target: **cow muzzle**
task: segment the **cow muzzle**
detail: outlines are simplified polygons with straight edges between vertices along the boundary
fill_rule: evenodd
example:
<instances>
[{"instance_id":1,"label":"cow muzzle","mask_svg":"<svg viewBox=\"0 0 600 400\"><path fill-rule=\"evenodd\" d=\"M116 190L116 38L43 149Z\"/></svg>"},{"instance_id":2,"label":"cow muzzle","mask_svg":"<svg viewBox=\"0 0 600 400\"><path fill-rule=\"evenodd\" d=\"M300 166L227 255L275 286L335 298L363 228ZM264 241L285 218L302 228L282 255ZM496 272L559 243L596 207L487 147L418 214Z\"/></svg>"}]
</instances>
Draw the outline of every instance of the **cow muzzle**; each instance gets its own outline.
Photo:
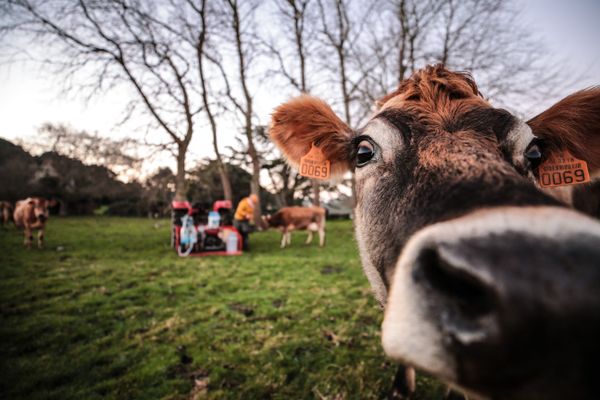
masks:
<instances>
[{"instance_id":1,"label":"cow muzzle","mask_svg":"<svg viewBox=\"0 0 600 400\"><path fill-rule=\"evenodd\" d=\"M45 222L48 218L45 214L39 214L38 213L37 218L40 222Z\"/></svg>"},{"instance_id":2,"label":"cow muzzle","mask_svg":"<svg viewBox=\"0 0 600 400\"><path fill-rule=\"evenodd\" d=\"M600 223L570 210L556 207L509 207L476 212L460 218L432 225L416 233L407 243L397 264L387 302L382 335L383 348L388 356L426 371L479 397L507 399L586 399L595 397L596 377L593 372L600 355L600 231Z\"/></svg>"}]
</instances>

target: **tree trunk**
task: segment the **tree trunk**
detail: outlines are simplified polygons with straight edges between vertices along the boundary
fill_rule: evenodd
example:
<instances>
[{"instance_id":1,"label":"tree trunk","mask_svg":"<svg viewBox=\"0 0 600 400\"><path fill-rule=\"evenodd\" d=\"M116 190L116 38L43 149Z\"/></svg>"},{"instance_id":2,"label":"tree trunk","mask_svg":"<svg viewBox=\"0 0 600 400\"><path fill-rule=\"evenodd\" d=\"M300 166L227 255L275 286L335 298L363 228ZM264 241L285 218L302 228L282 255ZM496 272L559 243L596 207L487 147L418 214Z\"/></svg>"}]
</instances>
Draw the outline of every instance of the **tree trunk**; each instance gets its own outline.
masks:
<instances>
[{"instance_id":1,"label":"tree trunk","mask_svg":"<svg viewBox=\"0 0 600 400\"><path fill-rule=\"evenodd\" d=\"M178 144L177 161L177 169L175 183L175 195L174 199L179 201L183 201L187 200L187 190L185 176L185 163L187 148L187 144Z\"/></svg>"},{"instance_id":2,"label":"tree trunk","mask_svg":"<svg viewBox=\"0 0 600 400\"><path fill-rule=\"evenodd\" d=\"M403 0L399 5L398 13L398 17L400 22L401 28L401 45L399 46L398 61L399 72L398 79L398 84L404 80L406 73L405 57L406 47L406 38L408 34L408 30L406 18L405 3Z\"/></svg>"},{"instance_id":3,"label":"tree trunk","mask_svg":"<svg viewBox=\"0 0 600 400\"><path fill-rule=\"evenodd\" d=\"M245 107L242 111L245 118L245 132L248 142L248 150L252 164L252 170L251 193L257 195L257 201L254 208L254 221L256 226L261 229L265 227L261 219L260 194L260 171L261 169L260 160L253 141L253 126L252 122L253 110L253 100L247 85L246 74L248 66L246 65L243 47L238 5L237 1L228 0L233 16L233 28L235 36L236 48L238 59L239 80L243 91L245 102Z\"/></svg>"},{"instance_id":4,"label":"tree trunk","mask_svg":"<svg viewBox=\"0 0 600 400\"><path fill-rule=\"evenodd\" d=\"M226 167L219 158L218 162L219 172L222 185L223 186L224 198L226 200L232 201L233 199L232 189L228 173Z\"/></svg>"},{"instance_id":5,"label":"tree trunk","mask_svg":"<svg viewBox=\"0 0 600 400\"><path fill-rule=\"evenodd\" d=\"M225 200L233 200L231 185L226 165L223 161L218 146L217 125L210 104L208 97L208 89L206 84L206 80L204 68L204 52L207 32L206 19L206 0L202 0L201 7L198 11L202 22L202 29L199 35L196 50L199 74L204 108L210 123L213 140L213 146L217 161L219 173L224 194Z\"/></svg>"},{"instance_id":6,"label":"tree trunk","mask_svg":"<svg viewBox=\"0 0 600 400\"><path fill-rule=\"evenodd\" d=\"M313 198L313 205L317 207L320 207L320 185L318 181L316 180L312 180Z\"/></svg>"},{"instance_id":7,"label":"tree trunk","mask_svg":"<svg viewBox=\"0 0 600 400\"><path fill-rule=\"evenodd\" d=\"M251 121L247 121L246 132L248 143L248 150L252 163L251 193L257 195L257 201L254 208L254 222L258 228L264 228L262 221L261 214L260 187L260 161L255 147L253 142ZM247 119L251 118L248 115Z\"/></svg>"},{"instance_id":8,"label":"tree trunk","mask_svg":"<svg viewBox=\"0 0 600 400\"><path fill-rule=\"evenodd\" d=\"M212 131L213 137L213 144L217 162L221 182L224 194L224 200L233 200L232 189L227 168L222 158L218 148L216 126L214 119L211 113L209 113L210 117Z\"/></svg>"}]
</instances>

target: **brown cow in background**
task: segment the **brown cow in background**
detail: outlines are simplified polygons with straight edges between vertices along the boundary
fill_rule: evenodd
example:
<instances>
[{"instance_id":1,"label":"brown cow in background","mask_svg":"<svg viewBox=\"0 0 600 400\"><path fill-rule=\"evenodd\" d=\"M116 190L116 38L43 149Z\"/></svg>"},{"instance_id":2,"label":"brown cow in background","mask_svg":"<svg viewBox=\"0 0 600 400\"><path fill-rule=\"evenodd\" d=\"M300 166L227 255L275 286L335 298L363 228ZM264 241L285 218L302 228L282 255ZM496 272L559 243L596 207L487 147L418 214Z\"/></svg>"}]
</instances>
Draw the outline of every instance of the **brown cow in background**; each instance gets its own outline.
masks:
<instances>
[{"instance_id":1,"label":"brown cow in background","mask_svg":"<svg viewBox=\"0 0 600 400\"><path fill-rule=\"evenodd\" d=\"M12 203L11 203L7 201L0 201L0 221L2 225L6 225L11 221L13 208Z\"/></svg>"},{"instance_id":2,"label":"brown cow in background","mask_svg":"<svg viewBox=\"0 0 600 400\"><path fill-rule=\"evenodd\" d=\"M324 247L325 238L326 209L319 207L299 207L284 207L270 217L265 217L265 221L269 227L279 228L282 232L281 248L285 248L286 246L291 244L291 232L294 230L308 230L308 235L306 244L310 244L312 240L314 231L319 233L319 245Z\"/></svg>"},{"instance_id":3,"label":"brown cow in background","mask_svg":"<svg viewBox=\"0 0 600 400\"><path fill-rule=\"evenodd\" d=\"M38 229L38 248L43 248L44 232L45 224L49 215L48 207L54 206L55 201L42 198L29 198L17 202L15 207L14 216L14 222L17 227L24 229L24 245L31 249L33 238L32 230Z\"/></svg>"}]
</instances>

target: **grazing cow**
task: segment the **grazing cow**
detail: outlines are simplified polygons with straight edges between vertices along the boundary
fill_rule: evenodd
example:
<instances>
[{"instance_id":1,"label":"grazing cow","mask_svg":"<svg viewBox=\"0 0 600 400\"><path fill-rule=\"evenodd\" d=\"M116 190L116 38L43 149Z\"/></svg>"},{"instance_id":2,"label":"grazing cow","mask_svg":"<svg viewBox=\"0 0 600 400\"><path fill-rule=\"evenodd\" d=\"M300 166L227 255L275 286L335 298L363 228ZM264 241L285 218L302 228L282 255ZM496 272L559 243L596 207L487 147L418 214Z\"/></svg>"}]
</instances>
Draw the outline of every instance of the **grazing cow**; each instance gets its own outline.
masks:
<instances>
[{"instance_id":1,"label":"grazing cow","mask_svg":"<svg viewBox=\"0 0 600 400\"><path fill-rule=\"evenodd\" d=\"M0 201L0 221L2 225L6 225L11 222L12 214L12 210L13 208L11 203L7 201Z\"/></svg>"},{"instance_id":2,"label":"grazing cow","mask_svg":"<svg viewBox=\"0 0 600 400\"><path fill-rule=\"evenodd\" d=\"M33 237L32 230L37 229L38 231L38 248L43 248L44 232L45 224L49 216L48 207L52 207L55 203L55 201L35 197L19 201L16 204L14 212L14 222L17 227L24 229L24 244L27 248L31 248Z\"/></svg>"},{"instance_id":3,"label":"grazing cow","mask_svg":"<svg viewBox=\"0 0 600 400\"><path fill-rule=\"evenodd\" d=\"M319 245L324 247L325 237L326 209L319 207L284 207L271 216L265 218L266 224L270 227L279 228L282 232L281 248L285 248L286 246L291 244L291 232L295 230L308 230L308 235L306 244L310 244L312 240L314 231L319 233Z\"/></svg>"},{"instance_id":4,"label":"grazing cow","mask_svg":"<svg viewBox=\"0 0 600 400\"><path fill-rule=\"evenodd\" d=\"M363 268L376 297L385 310L382 332L383 349L389 357L427 372L478 398L519 399L597 399L597 375L594 369L600 356L600 222L573 210L537 187L538 163L553 158L565 148L589 164L591 176L595 176L600 162L600 89L584 90L527 123L484 100L470 74L447 71L441 64L418 71L378 103L379 109L364 127L353 131L321 100L304 95L278 107L273 114L269 134L293 166L315 145L330 162L331 176L354 170L356 182L355 230ZM412 382L408 380L402 383L408 397ZM559 120L561 129L552 129Z\"/></svg>"}]
</instances>

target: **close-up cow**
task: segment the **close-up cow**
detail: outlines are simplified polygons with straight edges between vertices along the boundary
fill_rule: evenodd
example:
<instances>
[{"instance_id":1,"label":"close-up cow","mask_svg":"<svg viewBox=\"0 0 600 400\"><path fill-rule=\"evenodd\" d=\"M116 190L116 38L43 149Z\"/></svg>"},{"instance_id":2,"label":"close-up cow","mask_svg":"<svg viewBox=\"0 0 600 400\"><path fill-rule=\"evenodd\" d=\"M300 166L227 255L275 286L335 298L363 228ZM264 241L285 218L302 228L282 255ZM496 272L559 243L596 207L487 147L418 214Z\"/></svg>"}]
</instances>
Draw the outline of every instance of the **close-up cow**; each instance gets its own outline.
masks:
<instances>
[{"instance_id":1,"label":"close-up cow","mask_svg":"<svg viewBox=\"0 0 600 400\"><path fill-rule=\"evenodd\" d=\"M38 248L43 248L44 238L44 229L49 216L49 212L48 207L51 207L55 205L55 201L36 197L32 197L17 202L14 211L14 222L17 228L23 229L24 239L24 244L27 248L31 248L33 239L33 230L38 230L37 241Z\"/></svg>"},{"instance_id":2,"label":"close-up cow","mask_svg":"<svg viewBox=\"0 0 600 400\"><path fill-rule=\"evenodd\" d=\"M600 222L569 207L574 206L592 215L599 209L593 181L600 167L600 88L591 88L571 95L527 123L503 109L495 108L480 92L472 76L435 65L416 72L389 95L380 100L377 111L364 127L354 130L340 120L326 103L314 97L300 96L280 106L273 113L269 135L294 167L314 144L331 164L331 174L338 177L351 170L356 178L355 232L364 271L385 314L382 326L382 344L387 357L437 377L474 398L511 399L591 399L597 397L595 366L600 354ZM538 165L564 150L587 162L592 182L571 189L555 188L541 190L538 183Z\"/></svg>"}]
</instances>

